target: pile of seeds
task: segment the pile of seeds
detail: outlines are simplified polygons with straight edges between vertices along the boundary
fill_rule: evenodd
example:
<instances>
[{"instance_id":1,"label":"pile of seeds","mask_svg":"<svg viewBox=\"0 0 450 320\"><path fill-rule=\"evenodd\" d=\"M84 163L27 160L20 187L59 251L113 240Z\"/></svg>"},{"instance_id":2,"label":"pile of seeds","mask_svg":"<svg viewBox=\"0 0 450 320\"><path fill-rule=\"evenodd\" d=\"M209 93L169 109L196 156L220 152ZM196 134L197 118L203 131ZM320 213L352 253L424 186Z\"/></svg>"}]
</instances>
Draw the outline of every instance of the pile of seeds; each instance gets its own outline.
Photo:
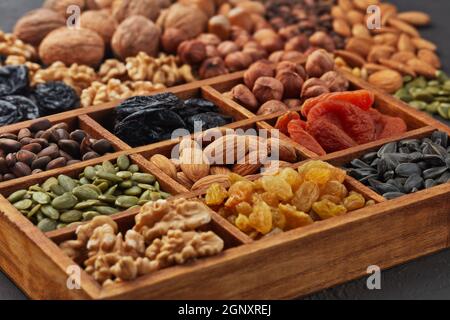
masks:
<instances>
[{"instance_id":1,"label":"pile of seeds","mask_svg":"<svg viewBox=\"0 0 450 320\"><path fill-rule=\"evenodd\" d=\"M348 173L352 176L382 195L387 199L391 199L432 187L450 181L450 147L447 134L445 132L435 131L430 138L418 139L407 139L386 144L377 151L369 153L358 159L353 160L348 166Z\"/></svg>"},{"instance_id":2,"label":"pile of seeds","mask_svg":"<svg viewBox=\"0 0 450 320\"><path fill-rule=\"evenodd\" d=\"M83 173L79 174L79 179L75 179L65 175L50 178L40 185L34 185L25 190L18 190L8 197L9 202L43 231L46 232L65 227L71 224L84 221L88 221L99 215L111 215L155 200L167 198L171 195L160 190L160 186L153 175L146 173L142 173L136 164L132 164L127 156L120 156L117 160L115 165L108 161L104 161L101 165L86 167Z\"/></svg>"},{"instance_id":3,"label":"pile of seeds","mask_svg":"<svg viewBox=\"0 0 450 320\"><path fill-rule=\"evenodd\" d=\"M433 114L438 114L445 119L450 119L450 80L444 72L440 71L439 70L437 79L428 81L423 77L414 78L410 77L404 77L404 86L395 93L396 97L407 103L413 108Z\"/></svg>"},{"instance_id":4,"label":"pile of seeds","mask_svg":"<svg viewBox=\"0 0 450 320\"><path fill-rule=\"evenodd\" d=\"M84 131L78 129L70 132L67 123L60 123L53 125L46 118L33 123L29 128L22 128L17 134L11 133L6 133L0 134L0 181L4 181L26 176L48 170L59 168L79 162L82 160L89 160L114 151L110 142L105 139L93 139Z\"/></svg>"}]
</instances>

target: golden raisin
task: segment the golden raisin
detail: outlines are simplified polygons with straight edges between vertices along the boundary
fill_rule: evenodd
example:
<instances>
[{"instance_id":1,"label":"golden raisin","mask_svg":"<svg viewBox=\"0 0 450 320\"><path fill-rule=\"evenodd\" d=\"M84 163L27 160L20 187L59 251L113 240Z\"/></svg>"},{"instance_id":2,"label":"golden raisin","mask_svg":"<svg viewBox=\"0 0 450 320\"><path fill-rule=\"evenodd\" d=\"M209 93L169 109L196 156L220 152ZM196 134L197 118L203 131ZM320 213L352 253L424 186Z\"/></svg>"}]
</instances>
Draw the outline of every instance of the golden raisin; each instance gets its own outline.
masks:
<instances>
[{"instance_id":1,"label":"golden raisin","mask_svg":"<svg viewBox=\"0 0 450 320\"><path fill-rule=\"evenodd\" d=\"M247 202L242 202L237 205L236 205L235 209L237 213L243 215L247 216L251 213L253 209L251 205Z\"/></svg>"},{"instance_id":2,"label":"golden raisin","mask_svg":"<svg viewBox=\"0 0 450 320\"><path fill-rule=\"evenodd\" d=\"M229 173L228 176L231 186L232 185L239 181L245 181L247 180L243 177L235 173Z\"/></svg>"},{"instance_id":3,"label":"golden raisin","mask_svg":"<svg viewBox=\"0 0 450 320\"><path fill-rule=\"evenodd\" d=\"M365 205L366 207L371 206L376 204L377 203L373 200L368 200Z\"/></svg>"},{"instance_id":4,"label":"golden raisin","mask_svg":"<svg viewBox=\"0 0 450 320\"><path fill-rule=\"evenodd\" d=\"M337 197L341 199L345 198L348 194L347 188L341 183L337 181L333 180L332 181L328 181L322 189L321 194L324 195L329 195Z\"/></svg>"},{"instance_id":5,"label":"golden raisin","mask_svg":"<svg viewBox=\"0 0 450 320\"><path fill-rule=\"evenodd\" d=\"M276 195L279 199L283 201L287 201L291 199L293 196L292 188L291 187L285 180L278 176L265 176L261 178L262 182L262 185L265 191Z\"/></svg>"},{"instance_id":6,"label":"golden raisin","mask_svg":"<svg viewBox=\"0 0 450 320\"><path fill-rule=\"evenodd\" d=\"M241 202L250 202L252 198L253 192L253 183L249 181L245 180L241 180L234 183L229 189L228 194L229 192L229 197L225 204L226 207L234 207Z\"/></svg>"},{"instance_id":7,"label":"golden raisin","mask_svg":"<svg viewBox=\"0 0 450 320\"><path fill-rule=\"evenodd\" d=\"M250 226L250 222L248 217L246 215L240 214L239 214L235 221L234 221L236 226L242 231L246 233L250 233L252 231L252 227Z\"/></svg>"},{"instance_id":8,"label":"golden raisin","mask_svg":"<svg viewBox=\"0 0 450 320\"><path fill-rule=\"evenodd\" d=\"M322 195L319 200L321 201L322 200L328 200L336 204L342 204L342 199L338 197L333 195L325 194L326 195Z\"/></svg>"},{"instance_id":9,"label":"golden raisin","mask_svg":"<svg viewBox=\"0 0 450 320\"><path fill-rule=\"evenodd\" d=\"M313 209L320 217L323 220L337 216L345 214L347 211L346 207L342 205L337 205L332 202L328 200L321 200L323 201L315 202L313 205Z\"/></svg>"},{"instance_id":10,"label":"golden raisin","mask_svg":"<svg viewBox=\"0 0 450 320\"><path fill-rule=\"evenodd\" d=\"M271 208L263 201L258 201L254 206L252 212L249 217L250 225L252 227L259 232L263 234L266 234L270 232L272 228L272 215Z\"/></svg>"},{"instance_id":11,"label":"golden raisin","mask_svg":"<svg viewBox=\"0 0 450 320\"><path fill-rule=\"evenodd\" d=\"M286 220L286 224L284 230L289 230L308 225L313 223L314 222L312 218L307 214L303 212L297 210L295 206L289 205L280 204L279 207L279 211L285 216Z\"/></svg>"},{"instance_id":12,"label":"golden raisin","mask_svg":"<svg viewBox=\"0 0 450 320\"><path fill-rule=\"evenodd\" d=\"M260 193L260 198L270 206L276 208L277 208L280 201L279 200L277 196L277 195L274 194L269 192L265 192L261 194Z\"/></svg>"},{"instance_id":13,"label":"golden raisin","mask_svg":"<svg viewBox=\"0 0 450 320\"><path fill-rule=\"evenodd\" d=\"M299 188L302 183L302 180L300 175L297 171L292 168L285 168L281 170L281 172L277 175L286 181L291 187L293 191L295 191Z\"/></svg>"},{"instance_id":14,"label":"golden raisin","mask_svg":"<svg viewBox=\"0 0 450 320\"><path fill-rule=\"evenodd\" d=\"M353 211L361 208L365 206L365 198L360 194L355 192L351 192L349 196L344 199L343 203L345 207L346 207L348 211Z\"/></svg>"},{"instance_id":15,"label":"golden raisin","mask_svg":"<svg viewBox=\"0 0 450 320\"><path fill-rule=\"evenodd\" d=\"M283 213L280 212L279 209L272 209L272 214L273 226L274 228L278 228L282 230L284 230L286 226L286 218Z\"/></svg>"},{"instance_id":16,"label":"golden raisin","mask_svg":"<svg viewBox=\"0 0 450 320\"><path fill-rule=\"evenodd\" d=\"M314 202L318 200L320 196L320 189L316 183L309 181L305 181L296 192L291 202L299 211L305 212L309 212Z\"/></svg>"},{"instance_id":17,"label":"golden raisin","mask_svg":"<svg viewBox=\"0 0 450 320\"><path fill-rule=\"evenodd\" d=\"M217 183L213 183L208 189L205 197L205 201L207 205L211 205L212 206L217 205L221 205L225 200L228 196L228 192L227 191L223 185Z\"/></svg>"}]
</instances>

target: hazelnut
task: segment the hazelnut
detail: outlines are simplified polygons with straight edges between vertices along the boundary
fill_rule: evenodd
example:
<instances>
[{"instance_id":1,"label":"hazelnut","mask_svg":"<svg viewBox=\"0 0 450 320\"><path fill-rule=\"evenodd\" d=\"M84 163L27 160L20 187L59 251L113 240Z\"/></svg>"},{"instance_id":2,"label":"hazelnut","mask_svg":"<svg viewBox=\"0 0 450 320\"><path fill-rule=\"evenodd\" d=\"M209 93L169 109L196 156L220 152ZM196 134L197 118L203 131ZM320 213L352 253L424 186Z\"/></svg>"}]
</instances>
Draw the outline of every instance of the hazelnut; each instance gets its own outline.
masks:
<instances>
[{"instance_id":1,"label":"hazelnut","mask_svg":"<svg viewBox=\"0 0 450 320\"><path fill-rule=\"evenodd\" d=\"M29 12L18 20L13 31L16 36L23 41L37 47L46 36L52 31L61 27L65 26L66 22L65 18L58 13L49 9L41 8Z\"/></svg>"},{"instance_id":2,"label":"hazelnut","mask_svg":"<svg viewBox=\"0 0 450 320\"><path fill-rule=\"evenodd\" d=\"M322 75L323 76L319 79L323 81L324 81L327 86L331 92L339 92L347 90L349 86L349 83L347 79L341 74L335 71L329 71Z\"/></svg>"},{"instance_id":3,"label":"hazelnut","mask_svg":"<svg viewBox=\"0 0 450 320\"><path fill-rule=\"evenodd\" d=\"M278 32L279 35L286 40L293 38L301 34L301 32L298 26L296 25L292 25L285 27L281 28Z\"/></svg>"},{"instance_id":4,"label":"hazelnut","mask_svg":"<svg viewBox=\"0 0 450 320\"><path fill-rule=\"evenodd\" d=\"M80 21L83 28L89 29L96 32L104 39L105 45L109 45L116 29L117 29L117 22L111 16L108 11L104 10L100 10L96 11L93 10L89 11L85 11L81 16Z\"/></svg>"},{"instance_id":5,"label":"hazelnut","mask_svg":"<svg viewBox=\"0 0 450 320\"><path fill-rule=\"evenodd\" d=\"M302 105L302 101L299 99L286 99L282 102L290 109L297 109L301 107Z\"/></svg>"},{"instance_id":6,"label":"hazelnut","mask_svg":"<svg viewBox=\"0 0 450 320\"><path fill-rule=\"evenodd\" d=\"M306 99L319 96L320 95L325 93L329 93L329 90L325 82L317 78L311 78L304 82L304 84L302 88L301 97L302 99Z\"/></svg>"},{"instance_id":7,"label":"hazelnut","mask_svg":"<svg viewBox=\"0 0 450 320\"><path fill-rule=\"evenodd\" d=\"M221 43L221 39L216 35L211 33L203 33L198 36L197 35L197 39L206 45L211 45L216 46L220 44Z\"/></svg>"},{"instance_id":8,"label":"hazelnut","mask_svg":"<svg viewBox=\"0 0 450 320\"><path fill-rule=\"evenodd\" d=\"M251 40L251 36L247 34L243 34L234 39L234 41L239 48L243 48L243 46Z\"/></svg>"},{"instance_id":9,"label":"hazelnut","mask_svg":"<svg viewBox=\"0 0 450 320\"><path fill-rule=\"evenodd\" d=\"M232 41L225 41L221 43L220 43L217 48L219 53L222 57L224 57L231 53L239 51L239 47Z\"/></svg>"},{"instance_id":10,"label":"hazelnut","mask_svg":"<svg viewBox=\"0 0 450 320\"><path fill-rule=\"evenodd\" d=\"M307 77L306 72L302 66L291 61L282 61L276 65L276 72L277 74L283 71L291 71L297 73L302 79L306 79Z\"/></svg>"},{"instance_id":11,"label":"hazelnut","mask_svg":"<svg viewBox=\"0 0 450 320\"><path fill-rule=\"evenodd\" d=\"M231 25L240 27L248 32L252 32L253 28L253 22L250 18L249 20L248 14L244 9L237 7L230 10L227 15Z\"/></svg>"},{"instance_id":12,"label":"hazelnut","mask_svg":"<svg viewBox=\"0 0 450 320\"><path fill-rule=\"evenodd\" d=\"M334 69L334 61L330 54L328 54L324 49L319 49L310 54L306 62L306 70L307 74L311 77L320 77L327 72Z\"/></svg>"},{"instance_id":13,"label":"hazelnut","mask_svg":"<svg viewBox=\"0 0 450 320\"><path fill-rule=\"evenodd\" d=\"M251 56L247 53L239 51L238 52L234 52L229 54L225 57L225 64L230 71L233 72L241 70L248 68L253 61Z\"/></svg>"},{"instance_id":14,"label":"hazelnut","mask_svg":"<svg viewBox=\"0 0 450 320\"><path fill-rule=\"evenodd\" d=\"M244 52L250 55L252 59L252 61L258 61L264 59L266 59L268 55L266 51L262 48L261 49L251 48L244 48L243 52Z\"/></svg>"},{"instance_id":15,"label":"hazelnut","mask_svg":"<svg viewBox=\"0 0 450 320\"><path fill-rule=\"evenodd\" d=\"M253 34L253 38L256 42L260 43L265 39L274 37L277 35L275 31L273 29L269 28L264 28L266 29L261 29L257 31Z\"/></svg>"},{"instance_id":16,"label":"hazelnut","mask_svg":"<svg viewBox=\"0 0 450 320\"><path fill-rule=\"evenodd\" d=\"M281 82L284 88L284 98L298 98L300 95L301 89L303 85L304 81L303 80L296 72L286 70L282 70L284 71L277 73L276 78L278 80Z\"/></svg>"},{"instance_id":17,"label":"hazelnut","mask_svg":"<svg viewBox=\"0 0 450 320\"><path fill-rule=\"evenodd\" d=\"M184 41L188 39L185 33L179 29L173 28L169 28L165 30L161 40L161 42L165 52L172 54L176 53L179 45Z\"/></svg>"},{"instance_id":18,"label":"hazelnut","mask_svg":"<svg viewBox=\"0 0 450 320\"><path fill-rule=\"evenodd\" d=\"M264 49L270 53L275 51L282 50L283 48L283 42L280 36L275 33L272 29L261 29L256 32L253 36L253 37Z\"/></svg>"},{"instance_id":19,"label":"hazelnut","mask_svg":"<svg viewBox=\"0 0 450 320\"><path fill-rule=\"evenodd\" d=\"M223 15L217 15L209 19L208 26L208 32L215 34L223 40L225 40L229 38L231 25L227 17Z\"/></svg>"},{"instance_id":20,"label":"hazelnut","mask_svg":"<svg viewBox=\"0 0 450 320\"><path fill-rule=\"evenodd\" d=\"M225 2L225 3L220 4L218 11L218 14L223 15L227 15L228 13L232 8L230 3Z\"/></svg>"},{"instance_id":21,"label":"hazelnut","mask_svg":"<svg viewBox=\"0 0 450 320\"><path fill-rule=\"evenodd\" d=\"M239 38L244 36L250 38L250 36L249 32L248 32L242 28L238 26L232 26L231 29L230 35L230 39L234 41Z\"/></svg>"},{"instance_id":22,"label":"hazelnut","mask_svg":"<svg viewBox=\"0 0 450 320\"><path fill-rule=\"evenodd\" d=\"M309 42L308 38L304 35L300 35L292 38L287 41L284 46L284 50L287 51L297 51L302 52L306 51L309 47Z\"/></svg>"},{"instance_id":23,"label":"hazelnut","mask_svg":"<svg viewBox=\"0 0 450 320\"><path fill-rule=\"evenodd\" d=\"M279 50L281 51L276 51L270 54L269 58L269 62L270 61L274 63L278 63L284 60L283 59L284 51Z\"/></svg>"},{"instance_id":24,"label":"hazelnut","mask_svg":"<svg viewBox=\"0 0 450 320\"><path fill-rule=\"evenodd\" d=\"M272 63L267 60L261 60L252 64L244 74L243 77L245 85L251 90L252 90L257 79L261 77L273 77L275 73L274 66Z\"/></svg>"},{"instance_id":25,"label":"hazelnut","mask_svg":"<svg viewBox=\"0 0 450 320\"><path fill-rule=\"evenodd\" d=\"M158 18L160 11L159 4L157 0L114 0L112 7L112 15L119 23L130 17L136 15L140 15L154 21Z\"/></svg>"},{"instance_id":26,"label":"hazelnut","mask_svg":"<svg viewBox=\"0 0 450 320\"><path fill-rule=\"evenodd\" d=\"M78 6L81 10L83 10L85 5L85 0L46 0L43 5L42 7L48 9L52 10L58 13L64 17L68 16L67 15L67 9L70 5L74 5Z\"/></svg>"},{"instance_id":27,"label":"hazelnut","mask_svg":"<svg viewBox=\"0 0 450 320\"><path fill-rule=\"evenodd\" d=\"M283 98L284 90L283 84L278 80L274 78L270 77L261 77L256 80L252 91L255 96L260 103L264 103L270 100L280 100Z\"/></svg>"},{"instance_id":28,"label":"hazelnut","mask_svg":"<svg viewBox=\"0 0 450 320\"><path fill-rule=\"evenodd\" d=\"M142 16L131 16L123 21L118 27L112 38L112 48L114 52L119 58L124 59L128 57L135 56L140 52L144 52L151 56L156 56L159 51L159 40L161 31L159 27L155 25L152 21Z\"/></svg>"},{"instance_id":29,"label":"hazelnut","mask_svg":"<svg viewBox=\"0 0 450 320\"><path fill-rule=\"evenodd\" d=\"M211 45L207 45L206 48L206 54L207 58L215 57L219 57L220 56L219 52L216 47Z\"/></svg>"},{"instance_id":30,"label":"hazelnut","mask_svg":"<svg viewBox=\"0 0 450 320\"><path fill-rule=\"evenodd\" d=\"M329 52L333 52L335 49L335 44L333 39L326 33L322 31L316 31L309 39L311 45L317 47L324 49Z\"/></svg>"},{"instance_id":31,"label":"hazelnut","mask_svg":"<svg viewBox=\"0 0 450 320\"><path fill-rule=\"evenodd\" d=\"M231 95L232 99L239 103L248 109L252 111L256 111L257 110L259 105L257 100L253 93L246 86L242 84L239 84L232 88L231 93Z\"/></svg>"},{"instance_id":32,"label":"hazelnut","mask_svg":"<svg viewBox=\"0 0 450 320\"><path fill-rule=\"evenodd\" d=\"M281 57L281 61L295 61L298 63L302 63L302 64L306 62L306 55L300 52L296 51L284 51Z\"/></svg>"},{"instance_id":33,"label":"hazelnut","mask_svg":"<svg viewBox=\"0 0 450 320\"><path fill-rule=\"evenodd\" d=\"M269 100L262 105L257 112L257 115L264 115L271 114L284 111L288 111L288 107L282 102L277 100Z\"/></svg>"},{"instance_id":34,"label":"hazelnut","mask_svg":"<svg viewBox=\"0 0 450 320\"><path fill-rule=\"evenodd\" d=\"M235 5L240 8L241 8L250 14L255 14L260 16L264 16L266 11L265 7L262 3L255 1L243 0L245 1L240 1Z\"/></svg>"},{"instance_id":35,"label":"hazelnut","mask_svg":"<svg viewBox=\"0 0 450 320\"><path fill-rule=\"evenodd\" d=\"M43 63L47 65L60 61L66 65L71 65L75 63L83 65L94 66L98 66L104 57L105 47L103 39L95 32L87 29L72 29L63 27L53 31L46 36L41 43L39 49L39 55Z\"/></svg>"},{"instance_id":36,"label":"hazelnut","mask_svg":"<svg viewBox=\"0 0 450 320\"><path fill-rule=\"evenodd\" d=\"M252 14L251 13L250 18L253 22L255 32L256 31L262 29L271 28L271 26L269 22L262 16L258 14Z\"/></svg>"},{"instance_id":37,"label":"hazelnut","mask_svg":"<svg viewBox=\"0 0 450 320\"><path fill-rule=\"evenodd\" d=\"M205 79L214 77L229 73L222 58L218 57L212 57L214 58L209 58L205 60L202 64L199 69L199 74L202 79Z\"/></svg>"},{"instance_id":38,"label":"hazelnut","mask_svg":"<svg viewBox=\"0 0 450 320\"><path fill-rule=\"evenodd\" d=\"M181 43L178 48L178 54L182 62L193 65L201 63L206 57L206 46L201 41L197 40L188 40Z\"/></svg>"}]
</instances>

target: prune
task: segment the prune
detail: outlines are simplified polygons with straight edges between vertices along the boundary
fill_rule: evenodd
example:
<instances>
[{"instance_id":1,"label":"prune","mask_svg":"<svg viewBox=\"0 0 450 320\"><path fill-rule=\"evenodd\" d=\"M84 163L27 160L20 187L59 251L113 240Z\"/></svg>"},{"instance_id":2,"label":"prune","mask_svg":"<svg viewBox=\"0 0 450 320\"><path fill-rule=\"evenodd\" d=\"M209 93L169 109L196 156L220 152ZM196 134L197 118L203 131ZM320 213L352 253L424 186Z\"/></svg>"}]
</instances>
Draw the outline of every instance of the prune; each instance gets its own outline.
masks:
<instances>
[{"instance_id":1,"label":"prune","mask_svg":"<svg viewBox=\"0 0 450 320\"><path fill-rule=\"evenodd\" d=\"M17 109L17 113L20 117L16 122L30 120L34 119L39 118L40 114L39 109L35 103L31 100L25 97L21 96L6 96L1 98L1 100L6 101L14 105Z\"/></svg>"},{"instance_id":2,"label":"prune","mask_svg":"<svg viewBox=\"0 0 450 320\"><path fill-rule=\"evenodd\" d=\"M43 84L39 84L33 89L32 95L36 102L39 108L40 112L42 116L58 113L64 112L75 108L79 106L79 98L74 90L69 86L62 82L48 82Z\"/></svg>"},{"instance_id":3,"label":"prune","mask_svg":"<svg viewBox=\"0 0 450 320\"><path fill-rule=\"evenodd\" d=\"M23 94L27 91L29 86L28 73L28 67L21 65L17 65L13 66L8 66L0 67L0 96L5 96L19 94Z\"/></svg>"},{"instance_id":4,"label":"prune","mask_svg":"<svg viewBox=\"0 0 450 320\"><path fill-rule=\"evenodd\" d=\"M196 114L186 119L186 123L190 131L194 130L195 126L194 125L202 130L224 126L232 121L232 117L222 115L218 113L212 112L202 113Z\"/></svg>"},{"instance_id":5,"label":"prune","mask_svg":"<svg viewBox=\"0 0 450 320\"><path fill-rule=\"evenodd\" d=\"M18 111L18 107L17 109L16 106L11 103L4 100L0 100L0 125L4 126L7 125L21 121L20 120L21 116Z\"/></svg>"}]
</instances>

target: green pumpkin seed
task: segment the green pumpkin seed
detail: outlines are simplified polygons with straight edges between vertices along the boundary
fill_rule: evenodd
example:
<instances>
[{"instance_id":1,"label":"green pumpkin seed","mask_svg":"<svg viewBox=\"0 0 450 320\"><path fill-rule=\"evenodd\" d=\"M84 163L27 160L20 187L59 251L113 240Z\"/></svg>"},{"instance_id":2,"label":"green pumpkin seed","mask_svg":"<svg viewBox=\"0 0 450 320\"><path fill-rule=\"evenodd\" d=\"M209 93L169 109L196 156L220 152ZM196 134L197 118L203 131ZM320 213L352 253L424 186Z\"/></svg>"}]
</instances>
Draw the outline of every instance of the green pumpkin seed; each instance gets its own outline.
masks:
<instances>
[{"instance_id":1,"label":"green pumpkin seed","mask_svg":"<svg viewBox=\"0 0 450 320\"><path fill-rule=\"evenodd\" d=\"M31 208L33 204L33 201L29 199L23 199L25 200L21 200L13 204L14 207L19 210L27 210Z\"/></svg>"},{"instance_id":2,"label":"green pumpkin seed","mask_svg":"<svg viewBox=\"0 0 450 320\"><path fill-rule=\"evenodd\" d=\"M140 171L139 166L135 164L133 164L129 166L127 170L133 173L136 173Z\"/></svg>"},{"instance_id":3,"label":"green pumpkin seed","mask_svg":"<svg viewBox=\"0 0 450 320\"><path fill-rule=\"evenodd\" d=\"M46 218L45 218L40 221L39 222L37 226L42 232L47 232L55 230L57 227L57 221Z\"/></svg>"},{"instance_id":4,"label":"green pumpkin seed","mask_svg":"<svg viewBox=\"0 0 450 320\"><path fill-rule=\"evenodd\" d=\"M51 202L51 198L47 193L41 192L34 192L32 196L32 199L39 204L47 204Z\"/></svg>"},{"instance_id":5,"label":"green pumpkin seed","mask_svg":"<svg viewBox=\"0 0 450 320\"><path fill-rule=\"evenodd\" d=\"M427 108L428 104L426 102L417 100L412 100L414 101L409 102L409 105L414 108L418 110L425 110Z\"/></svg>"},{"instance_id":6,"label":"green pumpkin seed","mask_svg":"<svg viewBox=\"0 0 450 320\"><path fill-rule=\"evenodd\" d=\"M10 203L13 203L18 202L18 201L23 199L27 193L27 190L18 190L10 195L7 199Z\"/></svg>"},{"instance_id":7,"label":"green pumpkin seed","mask_svg":"<svg viewBox=\"0 0 450 320\"><path fill-rule=\"evenodd\" d=\"M150 174L146 173L133 173L132 180L138 183L151 184L155 183L156 180L154 176Z\"/></svg>"},{"instance_id":8,"label":"green pumpkin seed","mask_svg":"<svg viewBox=\"0 0 450 320\"><path fill-rule=\"evenodd\" d=\"M67 192L60 196L52 200L52 205L54 208L59 210L70 209L74 207L77 204L78 200L72 193Z\"/></svg>"},{"instance_id":9,"label":"green pumpkin seed","mask_svg":"<svg viewBox=\"0 0 450 320\"><path fill-rule=\"evenodd\" d=\"M115 205L119 207L125 208L129 208L134 206L138 203L139 199L137 197L133 196L118 196L116 200Z\"/></svg>"},{"instance_id":10,"label":"green pumpkin seed","mask_svg":"<svg viewBox=\"0 0 450 320\"><path fill-rule=\"evenodd\" d=\"M106 206L97 206L99 207L95 207L96 211L101 214L104 215L111 215L119 212L119 210L115 208Z\"/></svg>"},{"instance_id":11,"label":"green pumpkin seed","mask_svg":"<svg viewBox=\"0 0 450 320\"><path fill-rule=\"evenodd\" d=\"M130 160L127 155L122 155L118 157L116 163L120 170L123 170L121 171L127 170L130 165Z\"/></svg>"},{"instance_id":12,"label":"green pumpkin seed","mask_svg":"<svg viewBox=\"0 0 450 320\"><path fill-rule=\"evenodd\" d=\"M154 201L161 199L161 194L158 192L151 192L150 194L150 198L153 202Z\"/></svg>"},{"instance_id":13,"label":"green pumpkin seed","mask_svg":"<svg viewBox=\"0 0 450 320\"><path fill-rule=\"evenodd\" d=\"M28 213L27 216L29 218L31 218L41 209L42 205L40 204L35 205Z\"/></svg>"},{"instance_id":14,"label":"green pumpkin seed","mask_svg":"<svg viewBox=\"0 0 450 320\"><path fill-rule=\"evenodd\" d=\"M154 186L149 184L138 184L137 186L145 190L155 191L156 190Z\"/></svg>"},{"instance_id":15,"label":"green pumpkin seed","mask_svg":"<svg viewBox=\"0 0 450 320\"><path fill-rule=\"evenodd\" d=\"M441 103L438 108L438 112L441 117L445 119L450 119L450 104L442 103Z\"/></svg>"},{"instance_id":16,"label":"green pumpkin seed","mask_svg":"<svg viewBox=\"0 0 450 320\"><path fill-rule=\"evenodd\" d=\"M83 219L81 220L85 221L89 221L93 219L95 217L101 215L97 212L93 211L87 211L82 214Z\"/></svg>"},{"instance_id":17,"label":"green pumpkin seed","mask_svg":"<svg viewBox=\"0 0 450 320\"><path fill-rule=\"evenodd\" d=\"M58 196L59 196L65 193L65 191L63 187L58 184L54 185L50 185L52 186L50 188L52 192Z\"/></svg>"},{"instance_id":18,"label":"green pumpkin seed","mask_svg":"<svg viewBox=\"0 0 450 320\"><path fill-rule=\"evenodd\" d=\"M89 166L84 169L84 177L90 180L94 180L96 176L96 171L94 167L90 166Z\"/></svg>"},{"instance_id":19,"label":"green pumpkin seed","mask_svg":"<svg viewBox=\"0 0 450 320\"><path fill-rule=\"evenodd\" d=\"M124 189L128 189L132 187L133 187L134 183L132 182L134 181L129 180L125 181L121 183L120 182L120 186L119 184L120 188Z\"/></svg>"},{"instance_id":20,"label":"green pumpkin seed","mask_svg":"<svg viewBox=\"0 0 450 320\"><path fill-rule=\"evenodd\" d=\"M114 174L116 172L115 169L114 165L109 161L107 160L102 163L102 168L104 172L110 173ZM97 174L98 176L98 171Z\"/></svg>"},{"instance_id":21,"label":"green pumpkin seed","mask_svg":"<svg viewBox=\"0 0 450 320\"><path fill-rule=\"evenodd\" d=\"M39 222L47 217L40 211L36 214L36 220Z\"/></svg>"},{"instance_id":22,"label":"green pumpkin seed","mask_svg":"<svg viewBox=\"0 0 450 320\"><path fill-rule=\"evenodd\" d=\"M108 203L112 203L114 204L116 200L116 197L112 195L107 194L101 195L97 199Z\"/></svg>"},{"instance_id":23,"label":"green pumpkin seed","mask_svg":"<svg viewBox=\"0 0 450 320\"><path fill-rule=\"evenodd\" d=\"M62 213L59 219L63 222L66 223L70 223L74 222L79 221L81 220L83 216L81 215L84 214L80 211L76 210L72 210Z\"/></svg>"},{"instance_id":24,"label":"green pumpkin seed","mask_svg":"<svg viewBox=\"0 0 450 320\"><path fill-rule=\"evenodd\" d=\"M66 225L68 224L63 223L59 223L57 226L56 230L57 228L57 230L62 229L68 226Z\"/></svg>"},{"instance_id":25,"label":"green pumpkin seed","mask_svg":"<svg viewBox=\"0 0 450 320\"><path fill-rule=\"evenodd\" d=\"M157 180L154 184L155 188L155 190L159 192L160 190L160 185L158 181Z\"/></svg>"},{"instance_id":26,"label":"green pumpkin seed","mask_svg":"<svg viewBox=\"0 0 450 320\"><path fill-rule=\"evenodd\" d=\"M138 203L139 206L142 206L146 204L152 200L143 199L145 200L140 199Z\"/></svg>"},{"instance_id":27,"label":"green pumpkin seed","mask_svg":"<svg viewBox=\"0 0 450 320\"><path fill-rule=\"evenodd\" d=\"M30 189L27 190L31 191L38 192L44 192L46 191L37 184L35 185L34 185L28 188Z\"/></svg>"},{"instance_id":28,"label":"green pumpkin seed","mask_svg":"<svg viewBox=\"0 0 450 320\"><path fill-rule=\"evenodd\" d=\"M129 171L120 171L116 173L116 175L124 180L130 179L132 177L132 173Z\"/></svg>"},{"instance_id":29,"label":"green pumpkin seed","mask_svg":"<svg viewBox=\"0 0 450 320\"><path fill-rule=\"evenodd\" d=\"M91 188L91 185L84 185L83 186L77 187L73 190L73 194L80 200L84 200L97 199L101 192L97 192L98 187L92 185L92 186L96 188L97 189Z\"/></svg>"},{"instance_id":30,"label":"green pumpkin seed","mask_svg":"<svg viewBox=\"0 0 450 320\"><path fill-rule=\"evenodd\" d=\"M105 193L105 195L114 195L118 187L118 185L114 185L108 189Z\"/></svg>"},{"instance_id":31,"label":"green pumpkin seed","mask_svg":"<svg viewBox=\"0 0 450 320\"><path fill-rule=\"evenodd\" d=\"M160 194L163 199L167 199L172 196L171 195L171 194L166 192L162 192L161 190Z\"/></svg>"},{"instance_id":32,"label":"green pumpkin seed","mask_svg":"<svg viewBox=\"0 0 450 320\"><path fill-rule=\"evenodd\" d=\"M40 210L45 216L51 219L55 220L59 219L60 215L59 211L51 206L49 205L44 205L46 206L42 206Z\"/></svg>"},{"instance_id":33,"label":"green pumpkin seed","mask_svg":"<svg viewBox=\"0 0 450 320\"><path fill-rule=\"evenodd\" d=\"M102 192L106 192L109 188L110 186L108 182L103 182L99 183L98 185L96 185L101 191Z\"/></svg>"},{"instance_id":34,"label":"green pumpkin seed","mask_svg":"<svg viewBox=\"0 0 450 320\"><path fill-rule=\"evenodd\" d=\"M95 205L97 205L101 204L101 201L97 200L85 200L87 201L80 202L75 205L73 209L78 210L82 210L86 209Z\"/></svg>"},{"instance_id":35,"label":"green pumpkin seed","mask_svg":"<svg viewBox=\"0 0 450 320\"><path fill-rule=\"evenodd\" d=\"M54 185L58 185L58 181L57 178L53 177L52 177L48 179L42 184L42 188L47 192L51 191L51 186Z\"/></svg>"},{"instance_id":36,"label":"green pumpkin seed","mask_svg":"<svg viewBox=\"0 0 450 320\"><path fill-rule=\"evenodd\" d=\"M104 179L111 182L116 183L120 183L124 180L122 178L118 177L115 173L111 173L106 171L99 171L98 173L97 171L97 176L102 179Z\"/></svg>"},{"instance_id":37,"label":"green pumpkin seed","mask_svg":"<svg viewBox=\"0 0 450 320\"><path fill-rule=\"evenodd\" d=\"M58 178L59 185L67 192L71 192L76 186L77 188L77 184L74 179L66 175L59 175Z\"/></svg>"},{"instance_id":38,"label":"green pumpkin seed","mask_svg":"<svg viewBox=\"0 0 450 320\"><path fill-rule=\"evenodd\" d=\"M83 177L79 179L80 184L82 185L91 184L90 180L85 177Z\"/></svg>"},{"instance_id":39,"label":"green pumpkin seed","mask_svg":"<svg viewBox=\"0 0 450 320\"><path fill-rule=\"evenodd\" d=\"M130 188L125 190L124 194L130 196L137 196L141 195L142 191L142 189L141 188L137 186L134 186Z\"/></svg>"}]
</instances>

